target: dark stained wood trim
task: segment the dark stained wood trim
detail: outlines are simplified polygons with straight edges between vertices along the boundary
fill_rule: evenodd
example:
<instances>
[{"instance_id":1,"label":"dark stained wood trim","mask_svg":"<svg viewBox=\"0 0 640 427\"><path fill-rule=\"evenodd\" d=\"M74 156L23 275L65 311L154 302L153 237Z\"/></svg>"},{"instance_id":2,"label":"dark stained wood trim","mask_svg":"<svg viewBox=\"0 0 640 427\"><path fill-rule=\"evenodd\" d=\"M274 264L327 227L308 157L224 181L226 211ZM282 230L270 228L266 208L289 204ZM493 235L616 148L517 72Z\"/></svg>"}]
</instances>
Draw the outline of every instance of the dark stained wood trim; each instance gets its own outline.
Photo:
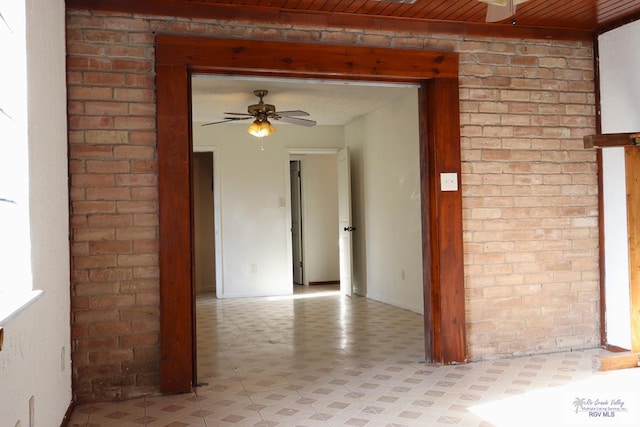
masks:
<instances>
[{"instance_id":1,"label":"dark stained wood trim","mask_svg":"<svg viewBox=\"0 0 640 427\"><path fill-rule=\"evenodd\" d=\"M625 147L626 194L627 206L627 221L629 252L629 281L631 333L631 351L636 353L640 352L640 222L640 147Z\"/></svg>"},{"instance_id":2,"label":"dark stained wood trim","mask_svg":"<svg viewBox=\"0 0 640 427\"><path fill-rule=\"evenodd\" d=\"M234 74L267 75L284 74L289 77L306 78L344 79L345 74L351 80L366 80L404 82L415 82L423 79L442 78L457 78L458 70L458 53L428 51L420 49L395 49L371 47L268 41L253 41L249 43L245 40L205 39L195 45L188 37L158 35L157 64L173 64L188 63L192 72L226 73L232 67ZM309 55L296 57L290 52L307 50ZM310 57L315 56L324 58L324 62L317 62ZM268 50L269 55L264 55L264 50ZM339 73L335 69L345 70Z\"/></svg>"},{"instance_id":3,"label":"dark stained wood trim","mask_svg":"<svg viewBox=\"0 0 640 427\"><path fill-rule=\"evenodd\" d=\"M442 21L408 18L385 17L332 12L308 11L270 7L241 6L188 0L66 0L66 8L84 9L168 16L273 24L309 26L324 28L346 28L401 32L452 34L492 37L592 41L594 32L588 30L567 28L555 28L515 25L508 23L472 23L452 21Z\"/></svg>"},{"instance_id":4,"label":"dark stained wood trim","mask_svg":"<svg viewBox=\"0 0 640 427\"><path fill-rule=\"evenodd\" d=\"M606 350L610 352L616 353L627 352L631 350L627 349L617 346L606 344L602 347Z\"/></svg>"},{"instance_id":5,"label":"dark stained wood trim","mask_svg":"<svg viewBox=\"0 0 640 427\"><path fill-rule=\"evenodd\" d=\"M601 346L605 347L608 346L608 339L606 331L606 285L605 262L605 229L603 183L603 159L602 150L598 149L596 152L597 170L598 190L598 208L599 212L598 219L599 243L599 274L600 312L600 338Z\"/></svg>"},{"instance_id":6,"label":"dark stained wood trim","mask_svg":"<svg viewBox=\"0 0 640 427\"><path fill-rule=\"evenodd\" d=\"M69 422L71 421L71 417L76 407L76 404L74 400L72 400L69 405L65 413L61 422L60 427L65 427L69 426Z\"/></svg>"},{"instance_id":7,"label":"dark stained wood trim","mask_svg":"<svg viewBox=\"0 0 640 427\"><path fill-rule=\"evenodd\" d=\"M432 196L436 193L435 181L431 179L429 171L434 170L433 156L428 143L423 143L422 136L419 148L421 197L421 211L423 278L424 290L423 295L425 343L425 359L429 362L436 360L436 354L441 354L440 343L437 339L441 334L440 312L433 309L434 303L437 302L438 296L432 283L433 276L437 277L439 264L437 257L437 252L432 253L432 240L430 219L430 214L435 204ZM418 99L420 112L428 112L424 114L419 114L419 135L428 135L430 126L428 118L429 106L429 90L427 82L423 82L419 89Z\"/></svg>"},{"instance_id":8,"label":"dark stained wood trim","mask_svg":"<svg viewBox=\"0 0 640 427\"><path fill-rule=\"evenodd\" d=\"M431 257L430 300L430 320L434 325L432 329L439 332L431 337L431 348L426 348L431 362L441 363L466 362L466 334L464 272L458 265L463 256L461 176L459 85L457 78L431 79L425 83L426 101L426 124L428 139L426 143L426 161L420 163L428 165L427 184L428 194L422 186L422 198L429 200L430 205L426 213L429 217L425 220L423 211L423 234L428 231ZM440 173L456 173L458 177L458 191L440 191Z\"/></svg>"},{"instance_id":9,"label":"dark stained wood trim","mask_svg":"<svg viewBox=\"0 0 640 427\"><path fill-rule=\"evenodd\" d=\"M602 134L601 95L600 66L600 59L599 42L597 34L593 40L594 59L593 57L594 65L595 100L596 128L596 134Z\"/></svg>"},{"instance_id":10,"label":"dark stained wood trim","mask_svg":"<svg viewBox=\"0 0 640 427\"><path fill-rule=\"evenodd\" d=\"M191 196L191 180L190 95L190 75L185 64L156 64L157 113L157 153L159 168L158 180L159 196L159 243L161 334L161 391L166 393L191 392L193 373L193 343L192 258L191 249L193 245Z\"/></svg>"},{"instance_id":11,"label":"dark stained wood trim","mask_svg":"<svg viewBox=\"0 0 640 427\"><path fill-rule=\"evenodd\" d=\"M583 137L584 148L617 147L624 146L637 145L640 138L640 133L614 133L612 134L601 134L587 135Z\"/></svg>"},{"instance_id":12,"label":"dark stained wood trim","mask_svg":"<svg viewBox=\"0 0 640 427\"><path fill-rule=\"evenodd\" d=\"M420 137L421 163L422 196L425 200L423 211L423 268L426 320L425 341L429 343L424 354L427 360L440 363L456 363L466 361L464 279L462 244L461 191L443 193L435 190L441 172L461 172L459 115L458 54L452 53L346 46L219 39L157 35L156 40L156 64L160 223L161 350L161 385L164 393L189 391L192 385L194 368L192 284L191 191L190 173L191 151L188 82L192 72L289 77L306 77L354 80L412 82L421 85L419 93Z\"/></svg>"}]
</instances>

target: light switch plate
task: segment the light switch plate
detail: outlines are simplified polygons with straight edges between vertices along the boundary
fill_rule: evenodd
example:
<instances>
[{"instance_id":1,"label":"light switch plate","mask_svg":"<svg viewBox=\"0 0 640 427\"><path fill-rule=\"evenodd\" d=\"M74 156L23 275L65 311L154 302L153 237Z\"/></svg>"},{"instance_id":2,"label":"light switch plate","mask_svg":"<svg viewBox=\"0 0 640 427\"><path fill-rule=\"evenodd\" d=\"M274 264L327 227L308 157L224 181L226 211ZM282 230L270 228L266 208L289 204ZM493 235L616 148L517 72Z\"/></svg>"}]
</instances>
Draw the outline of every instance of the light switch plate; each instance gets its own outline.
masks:
<instances>
[{"instance_id":1,"label":"light switch plate","mask_svg":"<svg viewBox=\"0 0 640 427\"><path fill-rule=\"evenodd\" d=\"M458 191L458 180L457 173L440 173L441 183L441 191Z\"/></svg>"}]
</instances>

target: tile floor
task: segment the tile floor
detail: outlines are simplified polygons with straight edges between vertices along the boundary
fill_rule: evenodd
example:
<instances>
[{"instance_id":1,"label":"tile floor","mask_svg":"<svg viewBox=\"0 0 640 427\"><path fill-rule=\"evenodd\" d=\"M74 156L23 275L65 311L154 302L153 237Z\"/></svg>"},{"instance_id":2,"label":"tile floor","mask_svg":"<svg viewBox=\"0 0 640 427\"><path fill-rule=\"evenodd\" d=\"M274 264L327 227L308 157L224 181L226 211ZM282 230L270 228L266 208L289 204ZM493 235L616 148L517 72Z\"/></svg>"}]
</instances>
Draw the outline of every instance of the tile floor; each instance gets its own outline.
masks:
<instances>
[{"instance_id":1,"label":"tile floor","mask_svg":"<svg viewBox=\"0 0 640 427\"><path fill-rule=\"evenodd\" d=\"M164 427L207 426L367 426L459 426L488 427L590 425L640 425L638 390L640 370L628 370L606 373L592 372L592 359L600 349L479 362L453 366L434 366L423 362L422 316L411 312L360 297L341 297L333 286L298 289L293 297L232 299L218 300L212 296L199 296L197 305L199 386L192 393L172 396L155 396L114 403L99 403L77 406L69 426L160 426ZM588 418L586 402L615 398L627 405L599 412L601 416ZM574 403L580 398L584 406Z\"/></svg>"}]
</instances>

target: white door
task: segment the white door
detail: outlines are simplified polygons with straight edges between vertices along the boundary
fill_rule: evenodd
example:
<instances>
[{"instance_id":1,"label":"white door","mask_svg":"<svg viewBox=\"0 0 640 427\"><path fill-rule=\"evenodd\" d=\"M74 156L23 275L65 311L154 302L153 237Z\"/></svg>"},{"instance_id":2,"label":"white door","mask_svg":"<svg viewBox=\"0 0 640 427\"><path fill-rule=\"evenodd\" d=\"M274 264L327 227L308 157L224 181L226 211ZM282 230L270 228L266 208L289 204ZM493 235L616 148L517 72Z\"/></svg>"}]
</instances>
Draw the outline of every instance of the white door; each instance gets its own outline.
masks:
<instances>
[{"instance_id":1,"label":"white door","mask_svg":"<svg viewBox=\"0 0 640 427\"><path fill-rule=\"evenodd\" d=\"M302 232L301 221L302 217L301 206L301 161L290 161L291 198L292 239L293 269L293 282L297 284L303 284L303 270L302 247Z\"/></svg>"},{"instance_id":2,"label":"white door","mask_svg":"<svg viewBox=\"0 0 640 427\"><path fill-rule=\"evenodd\" d=\"M352 224L351 196L350 160L348 146L338 152L337 160L338 162L338 200L339 222L339 234L340 286L341 294L351 296L352 292L352 271L353 265L352 246L352 233L355 229Z\"/></svg>"}]
</instances>

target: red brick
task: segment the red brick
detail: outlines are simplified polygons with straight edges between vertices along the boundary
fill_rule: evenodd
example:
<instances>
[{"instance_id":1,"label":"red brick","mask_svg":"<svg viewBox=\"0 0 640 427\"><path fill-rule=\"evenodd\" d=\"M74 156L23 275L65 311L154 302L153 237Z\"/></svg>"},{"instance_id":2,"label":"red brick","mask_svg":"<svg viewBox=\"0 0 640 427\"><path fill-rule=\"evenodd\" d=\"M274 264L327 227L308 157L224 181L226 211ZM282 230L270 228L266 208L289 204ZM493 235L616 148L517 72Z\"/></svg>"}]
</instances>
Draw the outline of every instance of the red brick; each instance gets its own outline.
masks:
<instances>
[{"instance_id":1,"label":"red brick","mask_svg":"<svg viewBox=\"0 0 640 427\"><path fill-rule=\"evenodd\" d=\"M121 213L134 213L132 212L141 213L150 213L157 212L157 205L155 202L147 201L119 201L117 204L117 211Z\"/></svg>"},{"instance_id":2,"label":"red brick","mask_svg":"<svg viewBox=\"0 0 640 427\"><path fill-rule=\"evenodd\" d=\"M117 185L128 186L142 186L144 187L157 185L157 176L149 174L120 174L115 177Z\"/></svg>"},{"instance_id":3,"label":"red brick","mask_svg":"<svg viewBox=\"0 0 640 427\"><path fill-rule=\"evenodd\" d=\"M148 117L134 116L128 116L124 117L120 116L114 118L114 127L121 129L127 129L144 130L155 129L156 125L155 118Z\"/></svg>"},{"instance_id":4,"label":"red brick","mask_svg":"<svg viewBox=\"0 0 640 427\"><path fill-rule=\"evenodd\" d=\"M121 362L127 360L131 360L133 357L133 351L130 349L113 349L113 348L106 351L94 351L90 352L89 357L89 362L93 365L100 366L100 365L116 363Z\"/></svg>"},{"instance_id":5,"label":"red brick","mask_svg":"<svg viewBox=\"0 0 640 427\"><path fill-rule=\"evenodd\" d=\"M117 227L128 226L132 225L133 221L131 215L125 214L111 214L99 215L95 214L89 216L87 220L89 226L94 227Z\"/></svg>"},{"instance_id":6,"label":"red brick","mask_svg":"<svg viewBox=\"0 0 640 427\"><path fill-rule=\"evenodd\" d=\"M74 290L75 294L80 296L101 295L114 295L119 293L120 287L118 283L102 282L93 282L89 283L76 283L74 286Z\"/></svg>"},{"instance_id":7,"label":"red brick","mask_svg":"<svg viewBox=\"0 0 640 427\"><path fill-rule=\"evenodd\" d=\"M113 94L113 99L118 101L137 102L152 102L154 99L154 93L152 89L132 88L115 88Z\"/></svg>"},{"instance_id":8,"label":"red brick","mask_svg":"<svg viewBox=\"0 0 640 427\"><path fill-rule=\"evenodd\" d=\"M147 145L156 145L156 132L135 130L136 131L131 131L130 136L130 140L132 144Z\"/></svg>"},{"instance_id":9,"label":"red brick","mask_svg":"<svg viewBox=\"0 0 640 427\"><path fill-rule=\"evenodd\" d=\"M111 73L107 72L83 72L83 79L84 83L89 85L96 86L120 86L124 85L125 79L123 75L115 72Z\"/></svg>"},{"instance_id":10,"label":"red brick","mask_svg":"<svg viewBox=\"0 0 640 427\"><path fill-rule=\"evenodd\" d=\"M125 130L87 130L85 133L85 139L87 143L96 144L124 144L128 143L129 132ZM115 151L119 147L113 148L109 146L104 146L105 149L113 150Z\"/></svg>"},{"instance_id":11,"label":"red brick","mask_svg":"<svg viewBox=\"0 0 640 427\"><path fill-rule=\"evenodd\" d=\"M132 254L130 255L118 255L117 262L119 267L145 266L158 266L158 254Z\"/></svg>"},{"instance_id":12,"label":"red brick","mask_svg":"<svg viewBox=\"0 0 640 427\"><path fill-rule=\"evenodd\" d=\"M89 277L92 282L105 282L127 280L132 278L132 270L128 268L107 268L103 269L93 269L89 271Z\"/></svg>"},{"instance_id":13,"label":"red brick","mask_svg":"<svg viewBox=\"0 0 640 427\"><path fill-rule=\"evenodd\" d=\"M74 268L84 269L99 268L110 267L114 267L117 265L117 261L116 255L97 255L93 256L88 256L74 257L73 262Z\"/></svg>"},{"instance_id":14,"label":"red brick","mask_svg":"<svg viewBox=\"0 0 640 427\"><path fill-rule=\"evenodd\" d=\"M109 116L126 114L128 111L128 104L120 102L89 101L89 102L84 103L85 113L89 115L109 115Z\"/></svg>"},{"instance_id":15,"label":"red brick","mask_svg":"<svg viewBox=\"0 0 640 427\"><path fill-rule=\"evenodd\" d=\"M87 173L126 173L130 172L130 162L125 160L87 160L86 163Z\"/></svg>"},{"instance_id":16,"label":"red brick","mask_svg":"<svg viewBox=\"0 0 640 427\"><path fill-rule=\"evenodd\" d=\"M159 278L159 267L133 267L133 277L140 279Z\"/></svg>"},{"instance_id":17,"label":"red brick","mask_svg":"<svg viewBox=\"0 0 640 427\"><path fill-rule=\"evenodd\" d=\"M95 29L83 29L83 36L84 40L95 42L108 43L114 43L127 44L127 39L128 33L124 32L116 31L105 30Z\"/></svg>"},{"instance_id":18,"label":"red brick","mask_svg":"<svg viewBox=\"0 0 640 427\"><path fill-rule=\"evenodd\" d=\"M89 242L89 250L92 255L110 254L114 254L131 253L132 248L130 242L124 241L114 240L112 241L107 241Z\"/></svg>"},{"instance_id":19,"label":"red brick","mask_svg":"<svg viewBox=\"0 0 640 427\"><path fill-rule=\"evenodd\" d=\"M86 201L82 202L76 202L72 203L72 213L107 213L116 211L116 206L115 202L111 201Z\"/></svg>"},{"instance_id":20,"label":"red brick","mask_svg":"<svg viewBox=\"0 0 640 427\"><path fill-rule=\"evenodd\" d=\"M158 192L157 188L153 187L131 187L131 198L138 200L157 200L158 196Z\"/></svg>"},{"instance_id":21,"label":"red brick","mask_svg":"<svg viewBox=\"0 0 640 427\"><path fill-rule=\"evenodd\" d=\"M78 174L72 175L71 180L71 184L74 186L88 187L107 186L114 186L114 175L108 174L86 173L88 174Z\"/></svg>"},{"instance_id":22,"label":"red brick","mask_svg":"<svg viewBox=\"0 0 640 427\"><path fill-rule=\"evenodd\" d=\"M130 322L122 321L117 322L97 322L89 324L89 334L92 336L108 336L124 334L131 332L131 326Z\"/></svg>"},{"instance_id":23,"label":"red brick","mask_svg":"<svg viewBox=\"0 0 640 427\"><path fill-rule=\"evenodd\" d=\"M112 68L114 71L137 72L148 72L152 71L153 67L152 63L147 60L123 59L114 59L112 62Z\"/></svg>"},{"instance_id":24,"label":"red brick","mask_svg":"<svg viewBox=\"0 0 640 427\"><path fill-rule=\"evenodd\" d=\"M70 152L69 154L72 159L95 159L97 158L104 159L113 157L113 149L111 146L103 145L80 145L74 144L70 146Z\"/></svg>"},{"instance_id":25,"label":"red brick","mask_svg":"<svg viewBox=\"0 0 640 427\"><path fill-rule=\"evenodd\" d=\"M85 189L86 195L86 200L130 200L132 196L131 191L128 187L91 187Z\"/></svg>"},{"instance_id":26,"label":"red brick","mask_svg":"<svg viewBox=\"0 0 640 427\"><path fill-rule=\"evenodd\" d=\"M77 229L73 231L73 239L76 241L102 240L112 240L115 235L115 229L107 229L101 228L99 229Z\"/></svg>"},{"instance_id":27,"label":"red brick","mask_svg":"<svg viewBox=\"0 0 640 427\"><path fill-rule=\"evenodd\" d=\"M75 116L70 118L69 123L69 127L72 129L105 129L113 127L114 119L110 117L98 116Z\"/></svg>"},{"instance_id":28,"label":"red brick","mask_svg":"<svg viewBox=\"0 0 640 427\"><path fill-rule=\"evenodd\" d=\"M85 338L77 340L76 348L79 350L90 350L109 349L117 347L118 343L118 338L114 336L98 337L92 337L90 336Z\"/></svg>"},{"instance_id":29,"label":"red brick","mask_svg":"<svg viewBox=\"0 0 640 427\"><path fill-rule=\"evenodd\" d=\"M128 228L120 227L116 232L116 238L120 240L128 240L149 239L153 239L157 238L157 229L154 227L145 227L137 226Z\"/></svg>"}]
</instances>

